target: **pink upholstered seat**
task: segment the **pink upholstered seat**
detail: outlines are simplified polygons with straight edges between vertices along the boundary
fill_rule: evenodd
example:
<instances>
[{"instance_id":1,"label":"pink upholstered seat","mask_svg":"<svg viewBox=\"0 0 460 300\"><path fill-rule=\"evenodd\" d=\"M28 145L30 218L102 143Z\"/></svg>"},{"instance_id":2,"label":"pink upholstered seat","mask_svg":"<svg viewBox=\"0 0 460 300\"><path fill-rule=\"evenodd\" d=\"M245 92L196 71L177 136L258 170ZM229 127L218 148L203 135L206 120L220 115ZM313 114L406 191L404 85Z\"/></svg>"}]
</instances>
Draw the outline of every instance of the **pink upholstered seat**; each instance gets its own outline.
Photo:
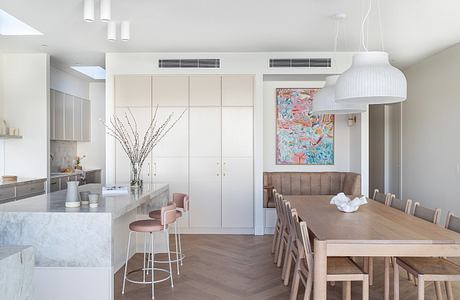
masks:
<instances>
[{"instance_id":1,"label":"pink upholstered seat","mask_svg":"<svg viewBox=\"0 0 460 300\"><path fill-rule=\"evenodd\" d=\"M149 216L150 218L160 220L161 216L161 210L154 210L156 211L151 211L149 214ZM180 211L176 211L176 218L178 218L182 217L182 212Z\"/></svg>"},{"instance_id":2,"label":"pink upholstered seat","mask_svg":"<svg viewBox=\"0 0 460 300\"><path fill-rule=\"evenodd\" d=\"M150 220L140 220L133 222L129 224L129 228L131 231L138 232L155 232L162 231L164 227L161 223L160 220L152 220L148 219Z\"/></svg>"}]
</instances>

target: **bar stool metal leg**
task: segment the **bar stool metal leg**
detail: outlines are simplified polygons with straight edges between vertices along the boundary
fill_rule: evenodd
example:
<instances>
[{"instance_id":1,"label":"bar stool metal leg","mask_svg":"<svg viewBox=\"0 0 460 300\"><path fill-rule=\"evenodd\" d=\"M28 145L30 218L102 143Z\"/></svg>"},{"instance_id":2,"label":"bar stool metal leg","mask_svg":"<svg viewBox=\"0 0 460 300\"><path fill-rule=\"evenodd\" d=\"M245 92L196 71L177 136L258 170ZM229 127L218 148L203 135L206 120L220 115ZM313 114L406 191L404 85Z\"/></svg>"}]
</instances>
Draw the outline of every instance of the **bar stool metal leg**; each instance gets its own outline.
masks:
<instances>
[{"instance_id":1,"label":"bar stool metal leg","mask_svg":"<svg viewBox=\"0 0 460 300\"><path fill-rule=\"evenodd\" d=\"M151 245L152 257L152 267L151 271L152 281L151 279L152 284L151 285L152 299L154 299L154 282L155 284L154 275L154 258L153 260L154 252L154 234L152 231L150 234ZM170 274L171 276L172 278L172 274Z\"/></svg>"},{"instance_id":2,"label":"bar stool metal leg","mask_svg":"<svg viewBox=\"0 0 460 300\"><path fill-rule=\"evenodd\" d=\"M183 266L183 258L182 254L181 241L180 226L178 229L178 237L179 247L179 251L180 265Z\"/></svg>"},{"instance_id":3,"label":"bar stool metal leg","mask_svg":"<svg viewBox=\"0 0 460 300\"><path fill-rule=\"evenodd\" d=\"M128 244L126 254L125 268L124 273L123 285L122 290L122 294L124 294L125 290L126 279L127 273L128 262L129 256L130 244L131 240L131 236L132 232L130 230L128 238Z\"/></svg>"},{"instance_id":4,"label":"bar stool metal leg","mask_svg":"<svg viewBox=\"0 0 460 300\"><path fill-rule=\"evenodd\" d=\"M164 230L165 234L166 241L168 253L169 269L171 275L170 278L171 283L171 287L174 287L173 281L172 270L171 257L170 248L169 235L168 230Z\"/></svg>"},{"instance_id":5,"label":"bar stool metal leg","mask_svg":"<svg viewBox=\"0 0 460 300\"><path fill-rule=\"evenodd\" d=\"M177 219L176 222L174 224L175 245L176 257L176 267L178 276L180 274L179 263L179 256L178 244L178 240L177 229L178 231L177 223Z\"/></svg>"}]
</instances>

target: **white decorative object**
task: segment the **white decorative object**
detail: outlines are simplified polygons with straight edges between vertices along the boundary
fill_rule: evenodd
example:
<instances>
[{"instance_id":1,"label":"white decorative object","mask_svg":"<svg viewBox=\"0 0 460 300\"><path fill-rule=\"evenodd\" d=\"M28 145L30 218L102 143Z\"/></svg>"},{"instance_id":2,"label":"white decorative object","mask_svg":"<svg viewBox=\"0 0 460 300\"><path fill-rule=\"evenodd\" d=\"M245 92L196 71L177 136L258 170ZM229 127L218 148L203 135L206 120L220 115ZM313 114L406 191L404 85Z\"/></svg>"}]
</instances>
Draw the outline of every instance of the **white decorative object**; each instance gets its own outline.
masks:
<instances>
[{"instance_id":1,"label":"white decorative object","mask_svg":"<svg viewBox=\"0 0 460 300\"><path fill-rule=\"evenodd\" d=\"M130 38L130 22L128 21L122 21L121 24L121 31L120 36L121 34L121 40L124 41L128 41Z\"/></svg>"},{"instance_id":2,"label":"white decorative object","mask_svg":"<svg viewBox=\"0 0 460 300\"><path fill-rule=\"evenodd\" d=\"M364 52L354 55L352 66L338 78L335 88L335 99L337 103L385 104L405 101L407 97L407 80L403 73L389 63L389 58L388 53L379 51L371 51L369 52Z\"/></svg>"},{"instance_id":3,"label":"white decorative object","mask_svg":"<svg viewBox=\"0 0 460 300\"><path fill-rule=\"evenodd\" d=\"M84 0L84 20L88 22L93 22L95 18L94 9L94 0Z\"/></svg>"},{"instance_id":4,"label":"white decorative object","mask_svg":"<svg viewBox=\"0 0 460 300\"><path fill-rule=\"evenodd\" d=\"M80 196L78 190L79 181L68 181L67 184L66 199L65 206L70 208L75 207L79 207L80 205Z\"/></svg>"},{"instance_id":5,"label":"white decorative object","mask_svg":"<svg viewBox=\"0 0 460 300\"><path fill-rule=\"evenodd\" d=\"M127 186L108 186L102 188L102 195L104 196L119 195L128 194L129 192L129 190Z\"/></svg>"},{"instance_id":6,"label":"white decorative object","mask_svg":"<svg viewBox=\"0 0 460 300\"><path fill-rule=\"evenodd\" d=\"M98 207L99 198L99 194L95 193L92 193L88 195L89 200L89 204L90 208L94 208Z\"/></svg>"},{"instance_id":7,"label":"white decorative object","mask_svg":"<svg viewBox=\"0 0 460 300\"><path fill-rule=\"evenodd\" d=\"M335 75L326 77L325 86L319 91L315 95L313 99L312 112L316 114L344 114L359 113L367 111L367 106L364 104L356 104L340 103L336 103L335 98L335 86L338 79L340 75Z\"/></svg>"},{"instance_id":8,"label":"white decorative object","mask_svg":"<svg viewBox=\"0 0 460 300\"><path fill-rule=\"evenodd\" d=\"M89 203L89 196L90 192L88 191L83 191L81 192L80 193L81 204L83 205L88 205Z\"/></svg>"},{"instance_id":9,"label":"white decorative object","mask_svg":"<svg viewBox=\"0 0 460 300\"><path fill-rule=\"evenodd\" d=\"M354 200L350 200L344 193L339 193L331 199L330 204L332 204L336 205L338 210L340 211L349 213L350 212L354 212L358 210L360 206L367 203L366 197L362 197L360 198L356 197Z\"/></svg>"}]
</instances>

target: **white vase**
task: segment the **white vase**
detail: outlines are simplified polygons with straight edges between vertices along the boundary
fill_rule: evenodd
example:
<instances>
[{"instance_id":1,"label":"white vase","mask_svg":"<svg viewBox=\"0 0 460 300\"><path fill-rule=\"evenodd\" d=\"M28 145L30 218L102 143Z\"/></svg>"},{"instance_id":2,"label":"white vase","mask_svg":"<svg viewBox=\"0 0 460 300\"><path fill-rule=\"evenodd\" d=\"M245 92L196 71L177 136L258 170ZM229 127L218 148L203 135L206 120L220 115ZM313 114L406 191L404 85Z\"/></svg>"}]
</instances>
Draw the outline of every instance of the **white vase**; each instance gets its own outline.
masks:
<instances>
[{"instance_id":1,"label":"white vase","mask_svg":"<svg viewBox=\"0 0 460 300\"><path fill-rule=\"evenodd\" d=\"M79 181L68 181L67 184L66 203L66 207L79 207L80 205L80 196L78 192L78 189Z\"/></svg>"}]
</instances>

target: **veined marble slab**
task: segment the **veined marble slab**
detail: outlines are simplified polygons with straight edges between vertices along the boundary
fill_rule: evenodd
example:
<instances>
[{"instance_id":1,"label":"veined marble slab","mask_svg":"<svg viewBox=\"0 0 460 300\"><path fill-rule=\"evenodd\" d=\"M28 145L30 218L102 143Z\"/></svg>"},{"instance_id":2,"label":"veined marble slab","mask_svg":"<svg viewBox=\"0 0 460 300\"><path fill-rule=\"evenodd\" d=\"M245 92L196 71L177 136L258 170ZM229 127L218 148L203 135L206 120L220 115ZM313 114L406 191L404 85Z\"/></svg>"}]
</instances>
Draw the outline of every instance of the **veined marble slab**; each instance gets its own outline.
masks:
<instances>
[{"instance_id":1,"label":"veined marble slab","mask_svg":"<svg viewBox=\"0 0 460 300\"><path fill-rule=\"evenodd\" d=\"M34 257L33 248L29 246L0 246L0 299L18 300L33 299L33 293L32 284L34 261Z\"/></svg>"}]
</instances>

